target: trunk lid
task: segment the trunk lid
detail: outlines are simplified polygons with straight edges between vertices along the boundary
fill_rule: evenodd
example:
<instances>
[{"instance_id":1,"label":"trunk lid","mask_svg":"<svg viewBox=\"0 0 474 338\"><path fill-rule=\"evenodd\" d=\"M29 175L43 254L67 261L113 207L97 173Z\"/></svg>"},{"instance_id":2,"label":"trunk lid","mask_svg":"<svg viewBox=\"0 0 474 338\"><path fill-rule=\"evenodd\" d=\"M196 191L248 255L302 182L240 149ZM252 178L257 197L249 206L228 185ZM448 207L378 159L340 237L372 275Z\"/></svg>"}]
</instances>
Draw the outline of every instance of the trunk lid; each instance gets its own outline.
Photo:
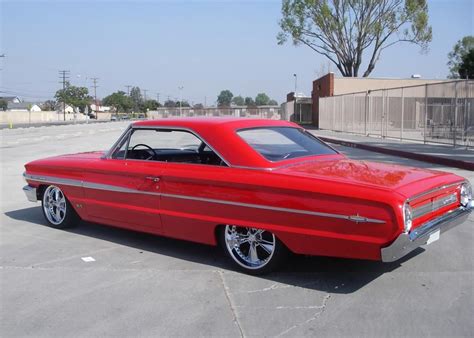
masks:
<instances>
[{"instance_id":1,"label":"trunk lid","mask_svg":"<svg viewBox=\"0 0 474 338\"><path fill-rule=\"evenodd\" d=\"M391 190L396 191L407 198L438 186L449 184L463 180L463 178L453 174L440 171L403 166L377 162L361 161L344 158L342 159L319 160L304 162L278 169L277 172L288 175L333 181L385 190Z\"/></svg>"},{"instance_id":2,"label":"trunk lid","mask_svg":"<svg viewBox=\"0 0 474 338\"><path fill-rule=\"evenodd\" d=\"M367 187L380 190L391 191L399 195L401 203L408 201L413 211L413 229L430 220L460 206L459 186L465 179L454 174L433 170L402 166L384 163L352 160L346 158L338 160L320 160L302 163L278 169L280 173L342 183L353 186Z\"/></svg>"}]
</instances>

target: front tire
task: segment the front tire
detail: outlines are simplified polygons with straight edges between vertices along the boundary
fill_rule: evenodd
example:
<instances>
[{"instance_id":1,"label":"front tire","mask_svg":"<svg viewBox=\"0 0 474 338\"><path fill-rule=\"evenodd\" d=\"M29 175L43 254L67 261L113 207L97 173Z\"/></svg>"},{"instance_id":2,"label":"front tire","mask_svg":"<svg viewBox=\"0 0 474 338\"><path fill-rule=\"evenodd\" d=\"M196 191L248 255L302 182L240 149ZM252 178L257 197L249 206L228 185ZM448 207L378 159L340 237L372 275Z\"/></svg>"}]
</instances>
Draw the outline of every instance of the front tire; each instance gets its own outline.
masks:
<instances>
[{"instance_id":1,"label":"front tire","mask_svg":"<svg viewBox=\"0 0 474 338\"><path fill-rule=\"evenodd\" d=\"M233 225L226 225L220 232L220 241L223 248L227 255L235 265L239 269L247 273L255 275L268 273L275 269L283 262L287 255L287 249L272 232L260 229L245 227L241 227Z\"/></svg>"},{"instance_id":2,"label":"front tire","mask_svg":"<svg viewBox=\"0 0 474 338\"><path fill-rule=\"evenodd\" d=\"M51 184L45 190L42 197L42 209L44 217L50 226L55 228L62 229L75 226L79 222L79 217L66 197L60 188Z\"/></svg>"}]
</instances>

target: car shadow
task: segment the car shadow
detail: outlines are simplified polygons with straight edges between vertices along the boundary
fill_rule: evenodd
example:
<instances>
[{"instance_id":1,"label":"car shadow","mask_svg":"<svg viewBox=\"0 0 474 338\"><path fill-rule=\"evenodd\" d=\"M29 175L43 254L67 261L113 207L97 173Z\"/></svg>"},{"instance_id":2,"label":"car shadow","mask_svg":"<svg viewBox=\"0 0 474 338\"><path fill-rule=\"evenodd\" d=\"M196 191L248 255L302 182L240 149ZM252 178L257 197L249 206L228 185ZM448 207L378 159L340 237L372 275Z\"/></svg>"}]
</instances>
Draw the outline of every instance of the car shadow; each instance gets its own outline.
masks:
<instances>
[{"instance_id":1,"label":"car shadow","mask_svg":"<svg viewBox=\"0 0 474 338\"><path fill-rule=\"evenodd\" d=\"M367 285L382 275L398 268L404 262L424 251L422 248L418 248L397 262L387 263L372 261L339 258L296 255L290 255L287 261L278 271L258 277L264 279L299 287L334 293L347 294L352 293ZM226 259L220 248L181 240L174 239L82 221L77 227L58 231L65 231L72 234L91 237L115 243L120 245L200 264L208 265L222 270L235 271L230 261ZM31 207L7 212L4 214L13 219L43 226L48 226L44 220L40 207Z\"/></svg>"}]
</instances>

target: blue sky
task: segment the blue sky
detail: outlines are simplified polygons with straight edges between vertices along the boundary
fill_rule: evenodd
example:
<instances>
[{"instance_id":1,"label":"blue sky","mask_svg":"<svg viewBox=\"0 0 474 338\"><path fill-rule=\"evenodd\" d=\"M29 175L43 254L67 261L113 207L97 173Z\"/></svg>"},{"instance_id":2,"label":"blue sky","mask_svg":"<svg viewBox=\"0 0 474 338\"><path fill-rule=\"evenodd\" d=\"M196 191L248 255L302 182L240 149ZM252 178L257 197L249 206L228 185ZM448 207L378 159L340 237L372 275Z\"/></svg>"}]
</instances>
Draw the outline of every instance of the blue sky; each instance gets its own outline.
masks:
<instances>
[{"instance_id":1,"label":"blue sky","mask_svg":"<svg viewBox=\"0 0 474 338\"><path fill-rule=\"evenodd\" d=\"M283 46L277 45L276 36L279 31L280 1L59 1L12 1L0 0L1 31L0 54L6 53L6 58L0 59L0 91L18 94L28 100L52 98L59 87L58 69L71 70L71 83L91 87L91 77L99 77L98 97L102 97L116 90L126 90L125 85L136 85L148 90L147 96L156 98L156 93L160 92L160 99L180 97L178 86L184 86L182 97L191 101L212 104L221 89L230 89L235 95L254 96L263 91L280 103L294 87L293 73L298 73L298 90L310 95L311 83L328 64L327 60L304 46L295 47L290 43ZM433 40L428 54L420 54L418 46L401 44L386 50L371 77L408 77L416 72L426 78L445 78L448 73L447 54L460 37L474 34L474 6L471 0L429 0L430 22L433 28Z\"/></svg>"}]
</instances>

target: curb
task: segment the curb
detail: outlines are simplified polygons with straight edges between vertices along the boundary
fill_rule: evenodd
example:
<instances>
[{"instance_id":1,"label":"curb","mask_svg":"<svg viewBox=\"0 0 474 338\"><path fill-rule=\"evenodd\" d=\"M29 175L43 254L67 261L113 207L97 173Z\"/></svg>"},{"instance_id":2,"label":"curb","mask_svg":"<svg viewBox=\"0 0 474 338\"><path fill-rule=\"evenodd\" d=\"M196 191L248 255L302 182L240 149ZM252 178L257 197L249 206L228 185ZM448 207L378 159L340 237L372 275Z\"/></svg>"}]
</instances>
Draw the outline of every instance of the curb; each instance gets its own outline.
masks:
<instances>
[{"instance_id":1,"label":"curb","mask_svg":"<svg viewBox=\"0 0 474 338\"><path fill-rule=\"evenodd\" d=\"M338 144L349 147L362 149L365 150L403 157L421 161L453 167L467 170L474 171L474 163L461 160L450 159L448 158L410 152L381 147L350 141L339 139L335 139L326 137L316 136L326 142Z\"/></svg>"}]
</instances>

